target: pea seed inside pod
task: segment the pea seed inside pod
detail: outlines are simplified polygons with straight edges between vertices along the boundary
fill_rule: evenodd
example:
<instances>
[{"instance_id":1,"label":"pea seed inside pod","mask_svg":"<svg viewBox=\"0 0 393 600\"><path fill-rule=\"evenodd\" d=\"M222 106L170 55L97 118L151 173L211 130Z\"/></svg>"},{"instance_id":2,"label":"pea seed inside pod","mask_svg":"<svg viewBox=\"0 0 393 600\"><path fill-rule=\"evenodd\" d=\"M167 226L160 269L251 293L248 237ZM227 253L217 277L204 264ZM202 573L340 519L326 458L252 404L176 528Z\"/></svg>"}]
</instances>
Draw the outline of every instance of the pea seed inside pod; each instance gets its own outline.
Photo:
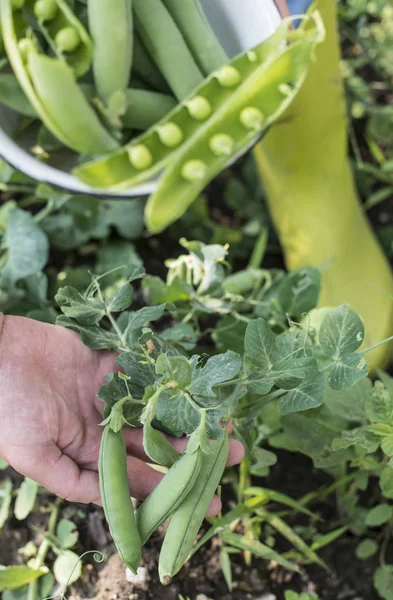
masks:
<instances>
[{"instance_id":1,"label":"pea seed inside pod","mask_svg":"<svg viewBox=\"0 0 393 600\"><path fill-rule=\"evenodd\" d=\"M130 161L134 168L141 171L146 169L150 167L153 162L153 158L151 153L148 147L142 144L139 144L130 148L128 152Z\"/></svg>"},{"instance_id":2,"label":"pea seed inside pod","mask_svg":"<svg viewBox=\"0 0 393 600\"><path fill-rule=\"evenodd\" d=\"M45 22L46 21L50 21L54 19L58 11L58 7L55 0L37 0L34 6L34 11L35 15L39 21Z\"/></svg>"},{"instance_id":3,"label":"pea seed inside pod","mask_svg":"<svg viewBox=\"0 0 393 600\"><path fill-rule=\"evenodd\" d=\"M65 27L58 31L55 38L55 42L58 49L63 52L73 52L80 46L81 40L79 35L75 28L71 27Z\"/></svg>"},{"instance_id":4,"label":"pea seed inside pod","mask_svg":"<svg viewBox=\"0 0 393 600\"><path fill-rule=\"evenodd\" d=\"M239 84L241 80L241 76L239 71L234 67L230 65L226 65L217 71L215 75L218 81L221 86L230 88L235 86Z\"/></svg>"},{"instance_id":5,"label":"pea seed inside pod","mask_svg":"<svg viewBox=\"0 0 393 600\"><path fill-rule=\"evenodd\" d=\"M241 111L240 116L240 121L247 129L254 130L258 130L262 128L264 120L264 117L262 111L255 107L247 107Z\"/></svg>"},{"instance_id":6,"label":"pea seed inside pod","mask_svg":"<svg viewBox=\"0 0 393 600\"><path fill-rule=\"evenodd\" d=\"M247 57L248 59L251 63L255 63L257 61L258 57L257 53L255 51L251 50L247 53Z\"/></svg>"},{"instance_id":7,"label":"pea seed inside pod","mask_svg":"<svg viewBox=\"0 0 393 600\"><path fill-rule=\"evenodd\" d=\"M169 148L175 147L181 144L184 138L184 135L182 130L177 124L170 122L157 127L157 133L162 144Z\"/></svg>"},{"instance_id":8,"label":"pea seed inside pod","mask_svg":"<svg viewBox=\"0 0 393 600\"><path fill-rule=\"evenodd\" d=\"M286 96L290 96L292 94L293 90L293 89L289 84L283 83L279 85L279 90L282 94Z\"/></svg>"},{"instance_id":9,"label":"pea seed inside pod","mask_svg":"<svg viewBox=\"0 0 393 600\"><path fill-rule=\"evenodd\" d=\"M205 162L199 159L190 160L183 165L181 172L183 178L191 183L203 180L206 175L207 171L207 166Z\"/></svg>"},{"instance_id":10,"label":"pea seed inside pod","mask_svg":"<svg viewBox=\"0 0 393 600\"><path fill-rule=\"evenodd\" d=\"M186 105L188 110L191 117L199 121L203 121L210 117L212 113L212 108L208 100L202 96L196 96L187 101Z\"/></svg>"},{"instance_id":11,"label":"pea seed inside pod","mask_svg":"<svg viewBox=\"0 0 393 600\"><path fill-rule=\"evenodd\" d=\"M229 155L232 153L235 143L233 138L227 134L221 133L222 134L217 134L212 137L209 142L209 148L216 156Z\"/></svg>"}]
</instances>

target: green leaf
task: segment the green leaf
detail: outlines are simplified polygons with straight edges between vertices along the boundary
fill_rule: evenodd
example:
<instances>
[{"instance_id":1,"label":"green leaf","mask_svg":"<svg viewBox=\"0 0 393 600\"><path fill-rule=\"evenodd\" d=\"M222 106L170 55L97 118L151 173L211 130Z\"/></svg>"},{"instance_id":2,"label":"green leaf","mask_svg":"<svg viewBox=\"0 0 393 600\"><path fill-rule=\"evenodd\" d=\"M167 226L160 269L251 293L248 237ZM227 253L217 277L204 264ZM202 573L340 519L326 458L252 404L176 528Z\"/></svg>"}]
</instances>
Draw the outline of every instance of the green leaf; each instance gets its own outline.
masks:
<instances>
[{"instance_id":1,"label":"green leaf","mask_svg":"<svg viewBox=\"0 0 393 600\"><path fill-rule=\"evenodd\" d=\"M65 316L76 320L78 323L87 327L98 324L105 315L105 306L99 299L86 297L81 294L74 288L68 286L59 289L55 297L55 299L61 310Z\"/></svg>"},{"instance_id":2,"label":"green leaf","mask_svg":"<svg viewBox=\"0 0 393 600\"><path fill-rule=\"evenodd\" d=\"M380 486L384 497L389 499L393 499L393 468L388 466L383 469L380 476Z\"/></svg>"},{"instance_id":3,"label":"green leaf","mask_svg":"<svg viewBox=\"0 0 393 600\"><path fill-rule=\"evenodd\" d=\"M364 378L349 388L344 388L340 390L334 390L329 386L325 386L325 405L328 406L332 413L349 422L361 423L366 420L366 412L365 408L366 402L371 395L372 387L371 379Z\"/></svg>"},{"instance_id":4,"label":"green leaf","mask_svg":"<svg viewBox=\"0 0 393 600\"><path fill-rule=\"evenodd\" d=\"M269 512L263 509L259 509L261 514L271 526L291 543L293 547L300 552L310 561L326 568L324 561L316 554L314 550L310 548L307 544L286 522L275 514Z\"/></svg>"},{"instance_id":5,"label":"green leaf","mask_svg":"<svg viewBox=\"0 0 393 600\"><path fill-rule=\"evenodd\" d=\"M18 490L15 503L14 510L15 517L20 521L26 519L31 512L33 511L35 504L39 487L37 483L25 477L24 480Z\"/></svg>"},{"instance_id":6,"label":"green leaf","mask_svg":"<svg viewBox=\"0 0 393 600\"><path fill-rule=\"evenodd\" d=\"M151 364L147 364L139 359L133 352L124 352L117 358L116 363L123 369L125 374L129 377L128 386L133 397L140 399L143 397L146 388L152 385L155 381L155 376L154 369ZM121 388L124 390L125 386Z\"/></svg>"},{"instance_id":7,"label":"green leaf","mask_svg":"<svg viewBox=\"0 0 393 600\"><path fill-rule=\"evenodd\" d=\"M333 368L329 375L328 382L331 388L337 390L354 385L368 375L368 365L362 354L358 353L354 353L343 357Z\"/></svg>"},{"instance_id":8,"label":"green leaf","mask_svg":"<svg viewBox=\"0 0 393 600\"><path fill-rule=\"evenodd\" d=\"M369 420L373 423L387 424L393 420L393 401L388 391L385 387L382 382L376 380L373 390L366 403L366 413Z\"/></svg>"},{"instance_id":9,"label":"green leaf","mask_svg":"<svg viewBox=\"0 0 393 600\"><path fill-rule=\"evenodd\" d=\"M161 304L161 305L150 307L144 307L134 312L130 312L128 315L128 323L124 333L126 340L132 340L132 334L136 331L140 330L149 323L157 320L161 318L169 306L166 304Z\"/></svg>"},{"instance_id":10,"label":"green leaf","mask_svg":"<svg viewBox=\"0 0 393 600\"><path fill-rule=\"evenodd\" d=\"M60 315L56 320L56 324L77 331L81 336L82 341L89 347L94 350L117 350L120 343L116 335L97 326L91 326L89 327L78 324L75 320L69 318L64 315Z\"/></svg>"},{"instance_id":11,"label":"green leaf","mask_svg":"<svg viewBox=\"0 0 393 600\"><path fill-rule=\"evenodd\" d=\"M366 560L370 558L376 554L378 550L378 545L373 539L366 538L360 542L356 548L355 553L356 557L360 560Z\"/></svg>"},{"instance_id":12,"label":"green leaf","mask_svg":"<svg viewBox=\"0 0 393 600\"><path fill-rule=\"evenodd\" d=\"M309 357L294 358L292 355L283 359L276 363L272 372L276 378L276 384L278 388L289 390L296 388L306 381L311 379L317 375L318 371L318 365L316 359Z\"/></svg>"},{"instance_id":13,"label":"green leaf","mask_svg":"<svg viewBox=\"0 0 393 600\"><path fill-rule=\"evenodd\" d=\"M184 433L190 435L199 427L201 418L200 413L196 407L182 394L176 395L172 395L168 392L164 392L160 394L156 410L157 420L169 431Z\"/></svg>"},{"instance_id":14,"label":"green leaf","mask_svg":"<svg viewBox=\"0 0 393 600\"><path fill-rule=\"evenodd\" d=\"M382 439L381 447L383 451L387 456L392 457L393 457L393 434L392 434Z\"/></svg>"},{"instance_id":15,"label":"green leaf","mask_svg":"<svg viewBox=\"0 0 393 600\"><path fill-rule=\"evenodd\" d=\"M247 376L247 379L245 380L245 384L249 392L260 395L264 395L271 391L274 385L275 381L274 377L260 372L258 368L257 368Z\"/></svg>"},{"instance_id":16,"label":"green leaf","mask_svg":"<svg viewBox=\"0 0 393 600\"><path fill-rule=\"evenodd\" d=\"M14 283L20 279L24 279L30 275L42 271L46 265L48 258L49 246L47 237L37 224L32 216L27 212L18 208L14 208L8 212L8 221L4 241L6 247L8 251L7 261L2 274L2 279L6 282Z\"/></svg>"},{"instance_id":17,"label":"green leaf","mask_svg":"<svg viewBox=\"0 0 393 600\"><path fill-rule=\"evenodd\" d=\"M117 293L108 301L107 305L110 312L120 312L126 310L132 304L134 293L132 285L128 282L123 285Z\"/></svg>"},{"instance_id":18,"label":"green leaf","mask_svg":"<svg viewBox=\"0 0 393 600\"><path fill-rule=\"evenodd\" d=\"M73 547L77 543L79 536L76 524L71 521L67 519L61 519L57 526L56 533L56 537L59 543L61 549L68 549Z\"/></svg>"},{"instance_id":19,"label":"green leaf","mask_svg":"<svg viewBox=\"0 0 393 600\"><path fill-rule=\"evenodd\" d=\"M393 506L386 504L381 504L376 506L369 510L366 517L366 525L370 527L378 527L388 522L392 518L393 514Z\"/></svg>"},{"instance_id":20,"label":"green leaf","mask_svg":"<svg viewBox=\"0 0 393 600\"><path fill-rule=\"evenodd\" d=\"M217 324L212 335L214 341L218 349L222 351L229 349L242 355L244 351L244 343L247 324L234 318L230 314L221 319Z\"/></svg>"},{"instance_id":21,"label":"green leaf","mask_svg":"<svg viewBox=\"0 0 393 600\"><path fill-rule=\"evenodd\" d=\"M364 326L359 316L346 305L342 305L327 314L322 323L319 334L319 342L326 355L337 361L356 351L362 345L364 338Z\"/></svg>"},{"instance_id":22,"label":"green leaf","mask_svg":"<svg viewBox=\"0 0 393 600\"><path fill-rule=\"evenodd\" d=\"M318 536L315 542L311 546L312 550L316 551L320 549L329 545L344 534L349 529L346 525L335 530L331 531L326 534Z\"/></svg>"},{"instance_id":23,"label":"green leaf","mask_svg":"<svg viewBox=\"0 0 393 600\"><path fill-rule=\"evenodd\" d=\"M63 550L54 562L53 571L57 582L62 586L69 585L77 581L80 577L82 573L82 564L78 555L69 550Z\"/></svg>"},{"instance_id":24,"label":"green leaf","mask_svg":"<svg viewBox=\"0 0 393 600\"><path fill-rule=\"evenodd\" d=\"M256 366L260 368L265 373L270 370L273 366L275 350L275 337L268 323L261 317L250 322L247 327L244 341L246 357Z\"/></svg>"},{"instance_id":25,"label":"green leaf","mask_svg":"<svg viewBox=\"0 0 393 600\"><path fill-rule=\"evenodd\" d=\"M230 557L228 552L224 546L220 552L220 564L223 575L229 591L232 591L233 584L232 575L232 570Z\"/></svg>"},{"instance_id":26,"label":"green leaf","mask_svg":"<svg viewBox=\"0 0 393 600\"><path fill-rule=\"evenodd\" d=\"M384 600L393 600L393 565L385 565L378 568L374 573L374 585L381 598Z\"/></svg>"},{"instance_id":27,"label":"green leaf","mask_svg":"<svg viewBox=\"0 0 393 600\"><path fill-rule=\"evenodd\" d=\"M8 518L12 499L12 481L8 478L1 481L0 484L0 532Z\"/></svg>"},{"instance_id":28,"label":"green leaf","mask_svg":"<svg viewBox=\"0 0 393 600\"><path fill-rule=\"evenodd\" d=\"M7 469L9 465L8 464L1 456L0 458L0 471Z\"/></svg>"},{"instance_id":29,"label":"green leaf","mask_svg":"<svg viewBox=\"0 0 393 600\"><path fill-rule=\"evenodd\" d=\"M155 367L156 369L156 373L160 375L166 375L168 380L175 382L180 389L185 389L190 385L192 378L192 367L186 358L180 357L170 357L165 354L161 354L157 359Z\"/></svg>"},{"instance_id":30,"label":"green leaf","mask_svg":"<svg viewBox=\"0 0 393 600\"><path fill-rule=\"evenodd\" d=\"M49 571L45 566L38 570L32 569L26 566L10 566L6 567L0 565L0 592L7 590L17 589L26 585L42 576Z\"/></svg>"},{"instance_id":31,"label":"green leaf","mask_svg":"<svg viewBox=\"0 0 393 600\"><path fill-rule=\"evenodd\" d=\"M324 395L324 379L322 373L317 373L311 380L307 381L296 388L287 392L284 396L280 398L279 403L280 411L282 415L286 415L293 413L311 409L319 406L323 403Z\"/></svg>"},{"instance_id":32,"label":"green leaf","mask_svg":"<svg viewBox=\"0 0 393 600\"><path fill-rule=\"evenodd\" d=\"M191 324L187 323L178 323L160 332L160 336L162 339L182 348L187 351L194 349L198 341L199 334L195 330Z\"/></svg>"},{"instance_id":33,"label":"green leaf","mask_svg":"<svg viewBox=\"0 0 393 600\"><path fill-rule=\"evenodd\" d=\"M216 397L213 387L218 384L232 380L239 372L242 362L238 354L229 350L225 353L210 357L203 367L198 367L194 370L190 389L191 393L197 397L214 398Z\"/></svg>"},{"instance_id":34,"label":"green leaf","mask_svg":"<svg viewBox=\"0 0 393 600\"><path fill-rule=\"evenodd\" d=\"M145 201L140 199L125 200L124 198L120 201L108 200L103 202L105 224L114 226L122 238L130 240L138 238L143 231L144 223L144 215L143 217Z\"/></svg>"},{"instance_id":35,"label":"green leaf","mask_svg":"<svg viewBox=\"0 0 393 600\"><path fill-rule=\"evenodd\" d=\"M304 267L291 273L284 278L281 284L279 294L279 301L284 312L293 317L299 317L313 309L317 304L320 292L321 282L321 275L319 270L313 267Z\"/></svg>"},{"instance_id":36,"label":"green leaf","mask_svg":"<svg viewBox=\"0 0 393 600\"><path fill-rule=\"evenodd\" d=\"M286 569L292 571L298 572L299 570L298 566L288 561L275 551L257 540L252 540L240 535L232 533L222 532L220 536L223 542L241 550L248 551L265 560L274 561Z\"/></svg>"},{"instance_id":37,"label":"green leaf","mask_svg":"<svg viewBox=\"0 0 393 600\"><path fill-rule=\"evenodd\" d=\"M252 469L252 474L256 475L258 470L275 465L277 462L277 457L274 453L264 449L265 448L256 447L253 452L254 456L254 460L252 464L251 471Z\"/></svg>"},{"instance_id":38,"label":"green leaf","mask_svg":"<svg viewBox=\"0 0 393 600\"><path fill-rule=\"evenodd\" d=\"M120 410L120 427L125 420L129 425L140 426L140 418L143 408L143 404L129 396L126 383L118 374L110 374L107 383L103 384L99 390L97 395L98 399L105 402L104 419L108 418L113 410ZM144 391L144 387L143 390L136 386L132 380L127 383L132 394L135 389L140 393L142 398Z\"/></svg>"},{"instance_id":39,"label":"green leaf","mask_svg":"<svg viewBox=\"0 0 393 600\"><path fill-rule=\"evenodd\" d=\"M143 273L143 263L136 251L134 245L128 242L118 240L109 242L100 248L97 255L96 273L104 276L100 281L104 286L108 286L117 282L120 278L124 278L125 281L129 281L131 276L139 269L139 273Z\"/></svg>"}]
</instances>

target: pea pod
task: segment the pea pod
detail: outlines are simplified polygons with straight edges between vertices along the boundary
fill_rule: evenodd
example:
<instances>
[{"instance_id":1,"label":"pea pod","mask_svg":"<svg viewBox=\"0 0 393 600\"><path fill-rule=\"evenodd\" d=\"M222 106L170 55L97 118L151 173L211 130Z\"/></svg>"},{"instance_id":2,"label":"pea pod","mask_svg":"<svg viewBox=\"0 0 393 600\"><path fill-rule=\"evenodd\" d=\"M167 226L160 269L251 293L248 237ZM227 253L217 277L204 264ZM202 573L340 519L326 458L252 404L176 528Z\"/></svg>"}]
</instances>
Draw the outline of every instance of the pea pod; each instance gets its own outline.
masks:
<instances>
[{"instance_id":1,"label":"pea pod","mask_svg":"<svg viewBox=\"0 0 393 600\"><path fill-rule=\"evenodd\" d=\"M148 457L154 462L162 466L171 467L179 458L180 454L165 437L161 432L153 428L150 422L148 421L144 424L143 433L143 443L144 449Z\"/></svg>"},{"instance_id":2,"label":"pea pod","mask_svg":"<svg viewBox=\"0 0 393 600\"><path fill-rule=\"evenodd\" d=\"M170 93L170 90L164 78L150 57L136 31L134 31L133 65L132 82L134 86L134 74L152 89L164 93Z\"/></svg>"},{"instance_id":3,"label":"pea pod","mask_svg":"<svg viewBox=\"0 0 393 600\"><path fill-rule=\"evenodd\" d=\"M93 60L93 69L95 84L100 97L105 103L109 103L113 94L120 91L125 93L130 77L133 53L133 33L132 0L88 0L88 9L89 29L94 43Z\"/></svg>"},{"instance_id":4,"label":"pea pod","mask_svg":"<svg viewBox=\"0 0 393 600\"><path fill-rule=\"evenodd\" d=\"M116 141L103 126L95 112L86 99L76 81L70 67L63 61L47 57L31 50L28 57L28 69L35 91L40 103L40 110L39 115L43 122L53 134L67 146L81 153L93 155L110 151L118 146ZM52 122L56 127L51 127Z\"/></svg>"},{"instance_id":5,"label":"pea pod","mask_svg":"<svg viewBox=\"0 0 393 600\"><path fill-rule=\"evenodd\" d=\"M104 431L101 444L99 460L99 468L100 486L104 512L115 544L124 563L132 572L136 573L141 559L141 543L128 486L126 449L122 431L115 433L108 424Z\"/></svg>"},{"instance_id":6,"label":"pea pod","mask_svg":"<svg viewBox=\"0 0 393 600\"><path fill-rule=\"evenodd\" d=\"M172 515L191 491L200 472L202 461L202 451L199 449L190 454L185 453L176 461L159 484L137 510L136 515L136 519L142 544L146 542L155 530Z\"/></svg>"},{"instance_id":7,"label":"pea pod","mask_svg":"<svg viewBox=\"0 0 393 600\"><path fill-rule=\"evenodd\" d=\"M74 174L91 187L108 188L115 190L127 189L147 180L162 170L171 159L175 160L176 154L184 142L190 139L216 113L220 112L222 106L229 102L234 92L234 87L219 84L221 71L208 77L187 100L179 104L161 121L123 148L105 157L84 164L74 170ZM259 71L267 59L281 53L290 28L290 22L286 20L273 36L255 48L252 53L246 52L233 60L229 65L240 72L245 80L258 70ZM138 163L138 152L145 154L145 164Z\"/></svg>"},{"instance_id":8,"label":"pea pod","mask_svg":"<svg viewBox=\"0 0 393 600\"><path fill-rule=\"evenodd\" d=\"M189 95L203 80L203 76L174 21L161 0L134 0L134 11L137 30L146 48L176 96L180 100Z\"/></svg>"},{"instance_id":9,"label":"pea pod","mask_svg":"<svg viewBox=\"0 0 393 600\"><path fill-rule=\"evenodd\" d=\"M159 573L161 582L165 582L167 578L175 575L182 567L189 555L206 513L223 474L228 459L229 447L227 432L222 440L211 442L211 454L204 455L199 476L192 490L174 513L166 533L159 557Z\"/></svg>"},{"instance_id":10,"label":"pea pod","mask_svg":"<svg viewBox=\"0 0 393 600\"><path fill-rule=\"evenodd\" d=\"M170 13L182 34L194 57L199 67L204 75L208 75L228 62L228 57L217 39L203 11L199 0L162 0Z\"/></svg>"},{"instance_id":11,"label":"pea pod","mask_svg":"<svg viewBox=\"0 0 393 600\"><path fill-rule=\"evenodd\" d=\"M150 197L146 206L145 216L148 229L152 232L157 233L179 218L196 199L210 181L251 147L286 109L298 92L306 76L308 67L311 63L316 43L322 38L316 38L304 41L295 42L271 63L257 70L233 92L231 99L183 146L161 178L157 191Z\"/></svg>"},{"instance_id":12,"label":"pea pod","mask_svg":"<svg viewBox=\"0 0 393 600\"><path fill-rule=\"evenodd\" d=\"M53 0L51 2L58 8L52 12L48 11L46 19L40 17L40 13L37 9L40 5L41 0L29 0L29 4L32 5L40 28L57 57L65 60L73 70L76 76L79 77L85 74L91 66L93 54L93 46L91 38L85 28L69 6L65 0ZM73 37L74 43L67 46L67 42L64 46L61 39L67 39L71 41Z\"/></svg>"}]
</instances>

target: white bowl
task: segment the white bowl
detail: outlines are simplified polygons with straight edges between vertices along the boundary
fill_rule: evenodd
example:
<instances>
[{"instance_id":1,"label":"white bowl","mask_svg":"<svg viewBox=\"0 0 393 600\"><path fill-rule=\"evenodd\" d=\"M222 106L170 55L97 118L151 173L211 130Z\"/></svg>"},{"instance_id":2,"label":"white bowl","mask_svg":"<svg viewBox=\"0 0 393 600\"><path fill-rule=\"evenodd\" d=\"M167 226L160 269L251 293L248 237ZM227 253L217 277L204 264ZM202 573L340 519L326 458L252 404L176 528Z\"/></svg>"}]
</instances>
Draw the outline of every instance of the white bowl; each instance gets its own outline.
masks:
<instances>
[{"instance_id":1,"label":"white bowl","mask_svg":"<svg viewBox=\"0 0 393 600\"><path fill-rule=\"evenodd\" d=\"M218 38L230 57L234 56L256 45L273 34L279 25L281 18L273 0L201 0L207 16ZM144 184L122 192L112 193L92 188L84 184L64 169L55 168L39 161L12 140L11 135L18 122L18 115L0 104L0 156L12 166L38 181L50 184L78 194L89 194L110 197L138 197L151 194L157 187L157 178Z\"/></svg>"}]
</instances>

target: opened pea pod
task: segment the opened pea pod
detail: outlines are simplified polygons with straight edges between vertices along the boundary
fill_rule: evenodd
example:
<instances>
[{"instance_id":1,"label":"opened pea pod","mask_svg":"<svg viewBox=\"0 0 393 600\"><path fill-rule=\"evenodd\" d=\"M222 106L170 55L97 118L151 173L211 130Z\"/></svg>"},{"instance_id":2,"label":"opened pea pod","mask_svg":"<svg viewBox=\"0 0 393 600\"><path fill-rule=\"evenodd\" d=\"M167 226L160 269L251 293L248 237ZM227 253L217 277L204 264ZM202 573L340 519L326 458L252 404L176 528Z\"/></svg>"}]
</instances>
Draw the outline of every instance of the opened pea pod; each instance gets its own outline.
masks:
<instances>
[{"instance_id":1,"label":"opened pea pod","mask_svg":"<svg viewBox=\"0 0 393 600\"><path fill-rule=\"evenodd\" d=\"M181 215L211 180L255 143L282 113L296 95L304 79L316 45L324 39L323 27L316 12L307 29L295 32L290 29L291 21L286 21L273 37L251 50L242 54L210 75L187 99L180 104L161 121L124 148L106 157L85 164L75 169L75 174L86 183L93 187L121 190L134 186L161 172L157 190L149 199L146 211L146 222L149 229L155 233L162 230Z\"/></svg>"}]
</instances>

